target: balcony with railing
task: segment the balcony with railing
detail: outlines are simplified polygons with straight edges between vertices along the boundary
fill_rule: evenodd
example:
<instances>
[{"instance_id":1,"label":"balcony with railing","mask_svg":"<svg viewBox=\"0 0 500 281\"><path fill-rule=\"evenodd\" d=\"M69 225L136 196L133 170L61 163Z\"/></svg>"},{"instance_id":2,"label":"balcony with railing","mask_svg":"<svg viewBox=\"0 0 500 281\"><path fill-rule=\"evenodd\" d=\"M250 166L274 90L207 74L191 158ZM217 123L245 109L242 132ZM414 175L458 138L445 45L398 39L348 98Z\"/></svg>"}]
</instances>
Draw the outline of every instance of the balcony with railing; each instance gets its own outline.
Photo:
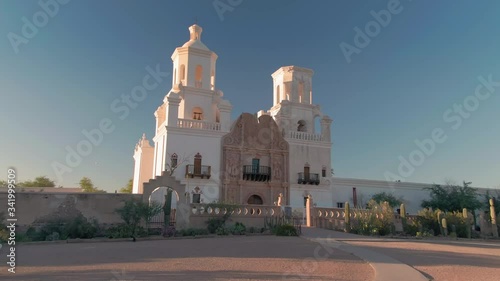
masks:
<instances>
[{"instance_id":1,"label":"balcony with railing","mask_svg":"<svg viewBox=\"0 0 500 281\"><path fill-rule=\"evenodd\" d=\"M190 165L186 165L186 172L185 176L191 178L196 178L194 177L205 179L203 178L209 179L211 175L211 166L203 165L194 165L188 164Z\"/></svg>"},{"instance_id":2,"label":"balcony with railing","mask_svg":"<svg viewBox=\"0 0 500 281\"><path fill-rule=\"evenodd\" d=\"M243 180L256 181L270 181L271 177L271 168L267 166L243 165Z\"/></svg>"},{"instance_id":3,"label":"balcony with railing","mask_svg":"<svg viewBox=\"0 0 500 281\"><path fill-rule=\"evenodd\" d=\"M292 139L308 141L323 141L323 138L321 134L313 134L305 132L295 131L290 131L288 137Z\"/></svg>"},{"instance_id":4,"label":"balcony with railing","mask_svg":"<svg viewBox=\"0 0 500 281\"><path fill-rule=\"evenodd\" d=\"M180 128L188 128L204 130L220 131L221 127L220 123L203 121L202 120L182 119L178 119L177 126Z\"/></svg>"},{"instance_id":5,"label":"balcony with railing","mask_svg":"<svg viewBox=\"0 0 500 281\"><path fill-rule=\"evenodd\" d=\"M319 185L320 181L320 179L319 174L313 173L305 173L301 172L299 173L298 174L298 183L301 184L314 184Z\"/></svg>"}]
</instances>

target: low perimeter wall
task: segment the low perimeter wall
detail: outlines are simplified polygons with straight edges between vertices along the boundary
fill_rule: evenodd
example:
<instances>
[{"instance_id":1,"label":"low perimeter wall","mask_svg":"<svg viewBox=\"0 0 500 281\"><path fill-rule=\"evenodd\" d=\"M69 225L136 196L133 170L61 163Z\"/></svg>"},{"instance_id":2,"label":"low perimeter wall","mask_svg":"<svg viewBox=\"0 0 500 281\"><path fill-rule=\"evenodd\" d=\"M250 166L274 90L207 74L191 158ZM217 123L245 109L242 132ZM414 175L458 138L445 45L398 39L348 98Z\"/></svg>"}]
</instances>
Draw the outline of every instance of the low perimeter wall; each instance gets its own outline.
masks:
<instances>
[{"instance_id":1,"label":"low perimeter wall","mask_svg":"<svg viewBox=\"0 0 500 281\"><path fill-rule=\"evenodd\" d=\"M110 225L123 222L118 213L116 213L116 209L122 207L126 201L132 200L142 200L143 194L71 193L49 193L41 192L37 193L29 192L15 194L15 217L17 220L17 228L22 231L27 229L30 226L35 226L54 219L61 218L74 217L80 214L89 219L96 218L101 225ZM278 217L282 216L282 211L281 207L275 206L267 206L245 205L235 210L228 220L229 225L239 221L248 227L264 227L265 218ZM179 217L179 211L176 220L176 228L181 229L186 227L199 228L206 228L208 219L216 217L223 217L225 210L214 209L210 208L205 204L191 204L186 206L190 211L186 215ZM8 201L8 193L0 193L0 213L4 213L6 219L9 218Z\"/></svg>"},{"instance_id":2,"label":"low perimeter wall","mask_svg":"<svg viewBox=\"0 0 500 281\"><path fill-rule=\"evenodd\" d=\"M260 228L264 227L265 218L274 218L279 217L283 214L280 206L266 206L244 205L236 208L229 218L227 223L230 225L239 222L243 223L247 227L255 227ZM223 217L227 210L220 209L213 209L204 204L191 204L190 227L197 228L207 228L207 222L210 218Z\"/></svg>"},{"instance_id":3,"label":"low perimeter wall","mask_svg":"<svg viewBox=\"0 0 500 281\"><path fill-rule=\"evenodd\" d=\"M141 194L76 193L47 193L43 192L37 193L30 192L28 193L15 193L15 218L17 218L17 224L20 229L24 229L31 225L35 225L51 219L62 217L72 217L81 214L87 218L96 218L100 224L113 224L123 222L115 210L123 206L124 202L132 199L141 200L142 196ZM8 193L0 193L0 213L3 212L8 219L9 212L7 203L8 201Z\"/></svg>"}]
</instances>

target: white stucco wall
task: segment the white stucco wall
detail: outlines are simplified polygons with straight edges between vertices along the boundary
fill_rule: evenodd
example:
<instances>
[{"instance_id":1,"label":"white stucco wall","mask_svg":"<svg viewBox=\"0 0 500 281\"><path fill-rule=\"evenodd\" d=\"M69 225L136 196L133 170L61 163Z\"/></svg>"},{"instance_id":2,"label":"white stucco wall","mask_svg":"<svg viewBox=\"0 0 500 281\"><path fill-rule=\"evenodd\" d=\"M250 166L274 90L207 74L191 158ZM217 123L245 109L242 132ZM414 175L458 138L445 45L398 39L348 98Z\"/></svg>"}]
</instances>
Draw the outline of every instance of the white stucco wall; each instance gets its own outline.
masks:
<instances>
[{"instance_id":1,"label":"white stucco wall","mask_svg":"<svg viewBox=\"0 0 500 281\"><path fill-rule=\"evenodd\" d=\"M422 209L420 205L423 200L429 199L429 192L423 188L432 186L432 184L412 183L405 182L403 183L389 183L385 181L381 181L357 179L338 178L334 177L332 180L332 185L333 201L334 207L337 207L337 202L350 202L351 206L353 205L353 187L356 187L357 198L358 204L367 203L374 194L384 192L392 194L397 198L402 198L406 206L407 213L415 214Z\"/></svg>"},{"instance_id":2,"label":"white stucco wall","mask_svg":"<svg viewBox=\"0 0 500 281\"><path fill-rule=\"evenodd\" d=\"M173 128L167 129L167 151L163 154L163 158L174 153L178 154L178 163L182 162L185 157L186 161L179 166L174 173L175 178L185 184L188 184L186 192L190 192L198 185L203 191L203 193L207 192L206 201L211 197L218 197L219 175L221 155L221 139L224 133L215 131L206 131L189 129ZM206 165L211 166L211 179L186 179L185 174L187 164L194 165L194 156L199 152L202 157L202 165ZM218 186L215 192L212 187L208 190L209 186ZM165 159L165 161L170 161L170 159Z\"/></svg>"},{"instance_id":3,"label":"white stucco wall","mask_svg":"<svg viewBox=\"0 0 500 281\"><path fill-rule=\"evenodd\" d=\"M304 172L304 165L308 162L310 169L310 173L314 173L319 174L321 180L323 166L326 166L326 176L329 177L331 172L330 167L331 159L330 148L318 142L315 143L311 141L309 142L305 141L301 142L288 140L290 147L290 176L289 183L297 183L298 173Z\"/></svg>"},{"instance_id":4,"label":"white stucco wall","mask_svg":"<svg viewBox=\"0 0 500 281\"><path fill-rule=\"evenodd\" d=\"M304 196L308 194L312 197L312 203L319 207L332 207L333 198L333 194L331 191L330 184L323 187L314 185L307 185L292 183L290 187L290 204L292 208L296 209L304 207Z\"/></svg>"},{"instance_id":5,"label":"white stucco wall","mask_svg":"<svg viewBox=\"0 0 500 281\"><path fill-rule=\"evenodd\" d=\"M140 180L140 173L141 159L141 155L140 151L136 151L134 154L134 168L133 183L132 192L133 194L137 194L139 191L139 184L143 184L142 183Z\"/></svg>"}]
</instances>

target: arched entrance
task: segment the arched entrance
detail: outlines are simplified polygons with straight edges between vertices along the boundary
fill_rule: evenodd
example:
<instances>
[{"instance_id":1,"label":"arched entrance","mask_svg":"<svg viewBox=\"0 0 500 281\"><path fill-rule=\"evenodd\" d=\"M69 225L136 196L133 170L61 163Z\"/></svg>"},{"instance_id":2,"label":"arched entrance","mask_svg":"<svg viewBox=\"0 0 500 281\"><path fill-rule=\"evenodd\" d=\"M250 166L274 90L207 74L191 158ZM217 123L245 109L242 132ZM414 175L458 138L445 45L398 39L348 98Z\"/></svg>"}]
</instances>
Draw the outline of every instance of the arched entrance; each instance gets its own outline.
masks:
<instances>
[{"instance_id":1,"label":"arched entrance","mask_svg":"<svg viewBox=\"0 0 500 281\"><path fill-rule=\"evenodd\" d=\"M263 205L263 201L261 197L258 195L254 195L256 194L252 195L248 198L247 203L247 204L252 205Z\"/></svg>"},{"instance_id":2,"label":"arched entrance","mask_svg":"<svg viewBox=\"0 0 500 281\"><path fill-rule=\"evenodd\" d=\"M177 192L173 189L165 186L155 188L149 197L149 204L158 204L164 208L169 189L172 191L170 197L171 195L170 204L171 202L170 209L169 226L175 226L176 222L176 216L177 204L179 201L179 196ZM150 219L149 228L155 229L159 229L160 230L164 229L165 223L165 213L163 210L158 214Z\"/></svg>"}]
</instances>

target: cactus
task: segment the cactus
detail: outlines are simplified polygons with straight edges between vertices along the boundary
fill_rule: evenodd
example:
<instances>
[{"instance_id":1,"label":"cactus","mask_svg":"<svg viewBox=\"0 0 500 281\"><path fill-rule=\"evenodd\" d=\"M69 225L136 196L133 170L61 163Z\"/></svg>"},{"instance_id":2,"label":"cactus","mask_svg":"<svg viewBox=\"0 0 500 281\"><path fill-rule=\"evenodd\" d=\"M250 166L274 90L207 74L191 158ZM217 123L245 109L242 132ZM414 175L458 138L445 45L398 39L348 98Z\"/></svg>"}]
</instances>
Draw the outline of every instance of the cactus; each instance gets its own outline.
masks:
<instances>
[{"instance_id":1,"label":"cactus","mask_svg":"<svg viewBox=\"0 0 500 281\"><path fill-rule=\"evenodd\" d=\"M165 228L167 228L170 224L171 207L172 195L172 190L170 189L167 190L167 195L165 195L165 203L163 208L164 212L164 220Z\"/></svg>"},{"instance_id":2,"label":"cactus","mask_svg":"<svg viewBox=\"0 0 500 281\"><path fill-rule=\"evenodd\" d=\"M345 202L345 232L350 232L350 209L349 202Z\"/></svg>"},{"instance_id":3,"label":"cactus","mask_svg":"<svg viewBox=\"0 0 500 281\"><path fill-rule=\"evenodd\" d=\"M471 239L471 221L468 215L468 211L467 208L463 208L463 217L465 221L466 227L467 238Z\"/></svg>"},{"instance_id":4,"label":"cactus","mask_svg":"<svg viewBox=\"0 0 500 281\"><path fill-rule=\"evenodd\" d=\"M440 230L441 235L445 236L445 229L443 227L442 221L444 218L444 213L442 211L438 210L437 213L437 220Z\"/></svg>"},{"instance_id":5,"label":"cactus","mask_svg":"<svg viewBox=\"0 0 500 281\"><path fill-rule=\"evenodd\" d=\"M498 238L499 236L496 219L496 215L494 203L494 199L492 198L489 199L490 208L490 212L492 228L492 236Z\"/></svg>"},{"instance_id":6,"label":"cactus","mask_svg":"<svg viewBox=\"0 0 500 281\"><path fill-rule=\"evenodd\" d=\"M447 228L447 223L446 218L442 218L441 222L441 226L443 230L443 235L446 237L448 233Z\"/></svg>"},{"instance_id":7,"label":"cactus","mask_svg":"<svg viewBox=\"0 0 500 281\"><path fill-rule=\"evenodd\" d=\"M403 231L404 234L407 227L407 222L406 211L404 203L403 202L400 206L400 215L402 223Z\"/></svg>"}]
</instances>

